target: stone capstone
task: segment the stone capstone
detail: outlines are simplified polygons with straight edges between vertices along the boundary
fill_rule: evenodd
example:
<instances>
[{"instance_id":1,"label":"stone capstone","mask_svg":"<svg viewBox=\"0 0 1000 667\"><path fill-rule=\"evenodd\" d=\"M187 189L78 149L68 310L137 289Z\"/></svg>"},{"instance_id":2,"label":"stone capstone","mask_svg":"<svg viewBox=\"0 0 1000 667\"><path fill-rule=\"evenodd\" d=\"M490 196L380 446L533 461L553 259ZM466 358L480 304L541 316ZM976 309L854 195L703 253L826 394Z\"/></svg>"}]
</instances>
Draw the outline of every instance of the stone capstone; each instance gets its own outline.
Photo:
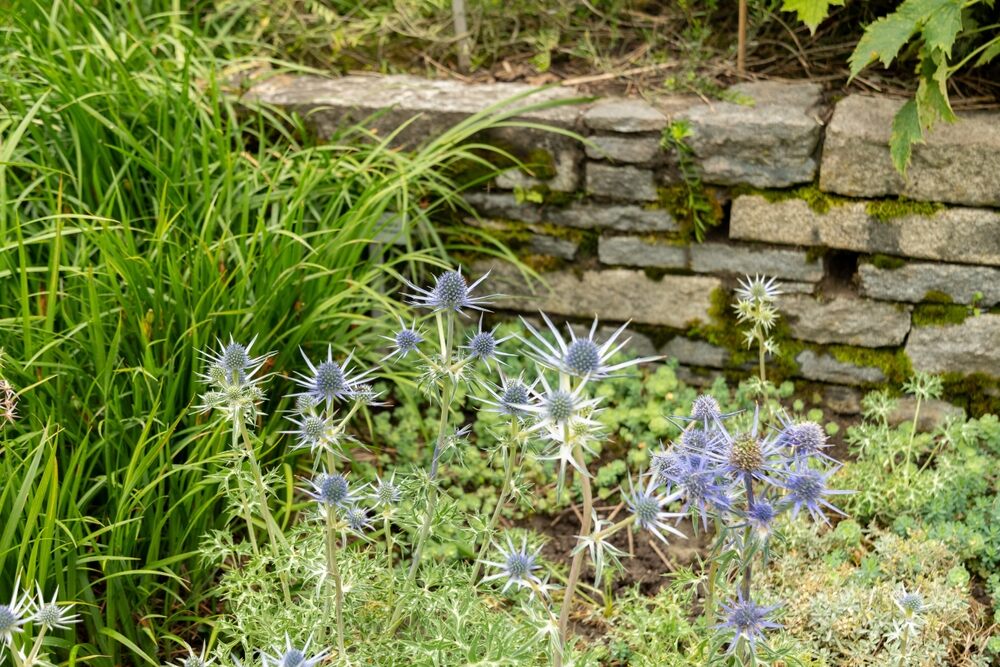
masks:
<instances>
[{"instance_id":1,"label":"stone capstone","mask_svg":"<svg viewBox=\"0 0 1000 667\"><path fill-rule=\"evenodd\" d=\"M598 102L583 114L583 122L589 129L622 133L655 132L662 130L667 124L667 118L659 111L644 101L636 99L609 99Z\"/></svg>"},{"instance_id":2,"label":"stone capstone","mask_svg":"<svg viewBox=\"0 0 1000 667\"><path fill-rule=\"evenodd\" d=\"M590 194L622 201L653 202L658 201L658 195L654 175L652 171L631 166L614 166L597 162L588 162L586 166L586 189Z\"/></svg>"},{"instance_id":3,"label":"stone capstone","mask_svg":"<svg viewBox=\"0 0 1000 667\"><path fill-rule=\"evenodd\" d=\"M907 340L905 350L915 370L933 373L953 373L970 374L977 373L1000 378L1000 314L985 314L968 318L960 324L938 326L914 327Z\"/></svg>"},{"instance_id":4,"label":"stone capstone","mask_svg":"<svg viewBox=\"0 0 1000 667\"><path fill-rule=\"evenodd\" d=\"M787 316L793 338L823 344L842 344L869 347L897 346L903 342L910 327L909 307L848 296L838 296L826 301L803 295L784 295L778 299L778 309Z\"/></svg>"},{"instance_id":5,"label":"stone capstone","mask_svg":"<svg viewBox=\"0 0 1000 667\"><path fill-rule=\"evenodd\" d=\"M505 295L493 301L495 308L526 311L541 310L550 314L584 317L596 316L603 320L626 321L683 329L697 322L708 322L712 291L721 287L721 282L714 277L665 275L661 280L653 280L638 270L618 269L548 272L541 275L548 286L530 282L512 265L498 259L475 263L470 273L479 276L491 269L490 290Z\"/></svg>"},{"instance_id":6,"label":"stone capstone","mask_svg":"<svg viewBox=\"0 0 1000 667\"><path fill-rule=\"evenodd\" d=\"M909 214L883 221L869 214L865 202L835 203L825 212L814 211L806 200L794 198L770 202L761 195L744 195L734 199L730 219L730 237L734 239L763 241L804 246L821 246L864 253L880 253L950 262L1000 265L1000 212L987 209L963 208L949 208L930 214Z\"/></svg>"},{"instance_id":7,"label":"stone capstone","mask_svg":"<svg viewBox=\"0 0 1000 667\"><path fill-rule=\"evenodd\" d=\"M985 307L990 307L1000 302L1000 269L988 267L937 263L913 262L894 269L880 268L870 263L861 263L858 273L861 293L875 299L915 303L937 300L933 298L928 299L928 294L947 295L954 303L969 304L974 302Z\"/></svg>"},{"instance_id":8,"label":"stone capstone","mask_svg":"<svg viewBox=\"0 0 1000 667\"><path fill-rule=\"evenodd\" d=\"M825 135L820 180L821 190L857 197L878 197L901 195L915 200L947 202L977 206L1000 206L1000 111L961 112L956 123L939 122L925 135L923 143L914 145L910 164L905 179L896 171L891 161L889 145L893 119L904 100L853 94L837 103Z\"/></svg>"},{"instance_id":9,"label":"stone capstone","mask_svg":"<svg viewBox=\"0 0 1000 667\"><path fill-rule=\"evenodd\" d=\"M820 353L807 349L799 353L796 357L796 361L799 366L798 375L808 380L846 385L868 385L880 383L886 380L885 374L880 368L868 366L859 366L839 360L827 353ZM837 412L850 412L850 410L838 409Z\"/></svg>"},{"instance_id":10,"label":"stone capstone","mask_svg":"<svg viewBox=\"0 0 1000 667\"><path fill-rule=\"evenodd\" d=\"M822 125L817 109L820 100L821 86L812 83L786 84L770 82L758 82L733 86L730 90L732 96L748 103L718 102L694 105L676 117L690 125L691 135L684 140L696 156L703 181L710 184L732 185L747 184L757 187L784 187L814 181L817 165L816 153Z\"/></svg>"}]
</instances>

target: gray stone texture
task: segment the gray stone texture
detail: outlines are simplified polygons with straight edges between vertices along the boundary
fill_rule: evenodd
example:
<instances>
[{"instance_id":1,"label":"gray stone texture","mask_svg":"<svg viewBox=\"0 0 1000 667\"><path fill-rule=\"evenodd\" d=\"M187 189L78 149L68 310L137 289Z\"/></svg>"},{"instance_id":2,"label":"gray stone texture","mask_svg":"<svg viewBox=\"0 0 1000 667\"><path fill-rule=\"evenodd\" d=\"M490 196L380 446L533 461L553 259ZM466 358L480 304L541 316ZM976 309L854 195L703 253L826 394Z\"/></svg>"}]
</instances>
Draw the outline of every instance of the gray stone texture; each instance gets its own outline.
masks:
<instances>
[{"instance_id":1,"label":"gray stone texture","mask_svg":"<svg viewBox=\"0 0 1000 667\"><path fill-rule=\"evenodd\" d=\"M730 219L730 237L734 239L763 241L805 246L822 246L865 253L881 253L950 262L1000 265L1000 212L985 209L965 208L949 208L930 215L913 214L882 221L868 215L864 202L835 204L824 214L813 210L806 201L796 198L771 202L759 195L743 195L733 202Z\"/></svg>"},{"instance_id":2,"label":"gray stone texture","mask_svg":"<svg viewBox=\"0 0 1000 667\"><path fill-rule=\"evenodd\" d=\"M799 368L798 375L806 379L821 382L826 382L845 385L868 385L883 382L887 379L882 370L876 367L858 366L841 361L826 353L819 353L807 349L799 353L796 358Z\"/></svg>"},{"instance_id":3,"label":"gray stone texture","mask_svg":"<svg viewBox=\"0 0 1000 667\"><path fill-rule=\"evenodd\" d=\"M555 171L551 178L544 179L533 176L521 169L515 168L508 169L497 176L495 180L496 186L502 189L512 189L519 188L528 189L543 185L556 192L575 192L579 186L579 170L578 165L582 158L582 152L576 147L553 148L553 164Z\"/></svg>"},{"instance_id":4,"label":"gray stone texture","mask_svg":"<svg viewBox=\"0 0 1000 667\"><path fill-rule=\"evenodd\" d=\"M913 262L895 269L883 269L869 263L861 263L858 273L860 290L864 295L877 299L915 303L925 301L929 292L936 292L948 295L954 303L972 304L978 292L981 296L977 302L980 306L989 307L1000 302L1000 269L988 267L937 263Z\"/></svg>"},{"instance_id":5,"label":"gray stone texture","mask_svg":"<svg viewBox=\"0 0 1000 667\"><path fill-rule=\"evenodd\" d=\"M680 364L699 367L718 368L724 368L729 360L729 352L724 348L702 341L689 339L682 336L678 336L670 340L660 351L660 354L670 358L677 359Z\"/></svg>"},{"instance_id":6,"label":"gray stone texture","mask_svg":"<svg viewBox=\"0 0 1000 667\"><path fill-rule=\"evenodd\" d=\"M578 243L571 240L542 234L532 235L528 243L528 247L530 251L537 254L548 255L567 260L574 260L579 247Z\"/></svg>"},{"instance_id":7,"label":"gray stone texture","mask_svg":"<svg viewBox=\"0 0 1000 667\"><path fill-rule=\"evenodd\" d=\"M928 401L921 401L917 427L918 431L932 431L942 425L949 419L963 419L966 412L960 407L943 400L932 399ZM907 421L912 422L916 413L916 401L914 397L907 396L897 399L896 409L888 415L888 421L890 425L895 426Z\"/></svg>"},{"instance_id":8,"label":"gray stone texture","mask_svg":"<svg viewBox=\"0 0 1000 667\"><path fill-rule=\"evenodd\" d=\"M679 230L678 224L667 211L660 209L646 209L636 205L607 205L592 203L572 203L565 207L553 206L543 206L526 202L518 202L515 196L509 193L495 193L469 192L464 195L466 201L482 215L492 217L529 223L544 222L583 229L605 229L627 232L674 232Z\"/></svg>"},{"instance_id":9,"label":"gray stone texture","mask_svg":"<svg viewBox=\"0 0 1000 667\"><path fill-rule=\"evenodd\" d=\"M652 171L631 166L614 166L597 162L588 162L586 166L586 190L591 194L616 200L642 202L654 202L658 200L655 179Z\"/></svg>"},{"instance_id":10,"label":"gray stone texture","mask_svg":"<svg viewBox=\"0 0 1000 667\"><path fill-rule=\"evenodd\" d=\"M610 321L628 321L684 329L696 322L709 321L710 293L722 285L717 278L697 276L665 276L660 280L652 280L641 271L624 269L569 271L553 271L542 275L548 285L530 284L514 266L499 260L478 262L472 269L472 275L480 276L487 270L492 270L490 289L504 295L493 302L496 308L527 311L540 310L550 314L585 317L597 316Z\"/></svg>"},{"instance_id":11,"label":"gray stone texture","mask_svg":"<svg viewBox=\"0 0 1000 667\"><path fill-rule=\"evenodd\" d=\"M823 405L834 412L843 415L855 415L860 413L861 409L861 401L862 395L860 391L853 388L840 385L829 385L824 387L822 392L823 398Z\"/></svg>"},{"instance_id":12,"label":"gray stone texture","mask_svg":"<svg viewBox=\"0 0 1000 667\"><path fill-rule=\"evenodd\" d=\"M603 236L599 239L598 250L599 259L603 264L615 265L667 268L672 269L684 269L687 264L687 246L648 241L638 237L630 236Z\"/></svg>"},{"instance_id":13,"label":"gray stone texture","mask_svg":"<svg viewBox=\"0 0 1000 667\"><path fill-rule=\"evenodd\" d=\"M778 300L778 309L787 316L793 337L807 341L825 344L843 344L867 347L897 346L903 342L910 327L909 307L843 295L826 300L822 300L802 295L785 295Z\"/></svg>"},{"instance_id":14,"label":"gray stone texture","mask_svg":"<svg viewBox=\"0 0 1000 667\"><path fill-rule=\"evenodd\" d=\"M425 143L468 117L514 96L536 90L532 85L514 83L487 83L467 84L447 79L429 79L408 75L327 77L283 74L268 77L255 83L241 100L246 104L258 102L279 106L302 115L322 136L327 137L349 125L363 122L381 136L389 135L406 123L411 122L396 136L396 145L410 146ZM577 105L564 105L524 113L517 117L565 128L575 127L581 112ZM543 132L529 132L520 127L488 131L488 137L531 147L542 141L572 146L573 141ZM516 103L521 106L547 101L570 100L579 97L577 92L567 88L549 88L534 93Z\"/></svg>"},{"instance_id":15,"label":"gray stone texture","mask_svg":"<svg viewBox=\"0 0 1000 667\"><path fill-rule=\"evenodd\" d=\"M589 129L623 133L654 132L662 130L668 123L665 115L642 100L634 99L609 99L598 102L583 114L583 122Z\"/></svg>"},{"instance_id":16,"label":"gray stone texture","mask_svg":"<svg viewBox=\"0 0 1000 667\"><path fill-rule=\"evenodd\" d=\"M705 183L727 185L747 184L757 187L784 187L813 181L817 168L816 153L822 126L817 107L822 90L818 84L806 83L787 84L771 82L757 82L733 86L729 91L748 103L716 102L698 104L678 114L677 118L690 124L692 135L685 141L694 151Z\"/></svg>"},{"instance_id":17,"label":"gray stone texture","mask_svg":"<svg viewBox=\"0 0 1000 667\"><path fill-rule=\"evenodd\" d=\"M924 137L924 143L915 145L905 180L892 166L888 144L894 116L904 101L896 99L855 95L846 97L838 103L826 131L820 176L820 189L856 197L875 197L902 195L915 200L939 201L978 206L1000 206L1000 111L960 113L956 123L939 122Z\"/></svg>"},{"instance_id":18,"label":"gray stone texture","mask_svg":"<svg viewBox=\"0 0 1000 667\"><path fill-rule=\"evenodd\" d=\"M690 270L701 273L725 273L743 275L763 274L786 280L805 282L816 282L822 279L823 275L822 263L814 259L810 260L804 251L781 248L737 245L712 242L692 244L690 248Z\"/></svg>"},{"instance_id":19,"label":"gray stone texture","mask_svg":"<svg viewBox=\"0 0 1000 667\"><path fill-rule=\"evenodd\" d=\"M626 163L651 163L661 156L659 135L644 136L596 135L587 138L592 143L585 146L586 156L596 160L609 159L615 162Z\"/></svg>"},{"instance_id":20,"label":"gray stone texture","mask_svg":"<svg viewBox=\"0 0 1000 667\"><path fill-rule=\"evenodd\" d=\"M1000 379L1000 314L985 314L968 318L961 324L938 326L914 327L907 340L905 351L916 370L932 373L947 373L952 372L965 374L980 373Z\"/></svg>"}]
</instances>

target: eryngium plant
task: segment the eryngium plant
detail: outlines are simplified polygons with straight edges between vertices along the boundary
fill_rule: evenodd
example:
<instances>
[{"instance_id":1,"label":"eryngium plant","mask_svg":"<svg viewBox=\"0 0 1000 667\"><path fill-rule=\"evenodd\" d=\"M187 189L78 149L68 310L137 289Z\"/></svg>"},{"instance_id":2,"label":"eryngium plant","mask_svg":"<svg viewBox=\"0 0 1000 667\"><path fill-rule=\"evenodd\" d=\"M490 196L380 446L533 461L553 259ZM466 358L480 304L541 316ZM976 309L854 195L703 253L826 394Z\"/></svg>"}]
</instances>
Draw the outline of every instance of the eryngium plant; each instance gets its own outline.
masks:
<instances>
[{"instance_id":1,"label":"eryngium plant","mask_svg":"<svg viewBox=\"0 0 1000 667\"><path fill-rule=\"evenodd\" d=\"M49 664L43 642L47 634L59 630L68 630L73 625L79 622L78 616L69 612L75 603L63 603L58 601L58 590L47 600L40 585L36 585L36 591L34 595L29 591L21 591L19 578L14 585L10 601L5 604L0 603L0 663L9 653L14 667L33 667Z\"/></svg>"}]
</instances>

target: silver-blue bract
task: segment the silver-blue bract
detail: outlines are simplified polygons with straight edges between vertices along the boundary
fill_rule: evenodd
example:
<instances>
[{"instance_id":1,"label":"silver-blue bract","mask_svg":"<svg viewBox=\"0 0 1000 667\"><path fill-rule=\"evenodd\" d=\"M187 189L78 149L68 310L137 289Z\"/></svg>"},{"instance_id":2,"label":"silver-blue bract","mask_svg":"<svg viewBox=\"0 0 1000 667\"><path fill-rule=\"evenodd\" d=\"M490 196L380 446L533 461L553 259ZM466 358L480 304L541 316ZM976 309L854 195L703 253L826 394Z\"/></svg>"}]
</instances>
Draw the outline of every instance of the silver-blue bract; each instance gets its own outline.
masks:
<instances>
[{"instance_id":1,"label":"silver-blue bract","mask_svg":"<svg viewBox=\"0 0 1000 667\"><path fill-rule=\"evenodd\" d=\"M390 341L392 348L391 352L383 358L383 361L395 356L402 358L413 352L418 350L420 344L424 343L424 338L421 332L417 329L415 321L408 327L400 317L399 322L399 328L393 336L381 336L386 340Z\"/></svg>"},{"instance_id":2,"label":"silver-blue bract","mask_svg":"<svg viewBox=\"0 0 1000 667\"><path fill-rule=\"evenodd\" d=\"M336 400L346 400L351 398L358 385L362 384L373 371L369 370L354 374L350 367L354 353L350 353L342 365L333 359L332 346L328 346L328 353L326 359L315 365L310 360L303 350L302 354L311 374L300 374L294 381L305 389L301 393L312 397L317 403L324 402L329 409Z\"/></svg>"},{"instance_id":3,"label":"silver-blue bract","mask_svg":"<svg viewBox=\"0 0 1000 667\"><path fill-rule=\"evenodd\" d=\"M410 303L418 307L429 308L435 311L450 311L461 313L466 309L482 311L487 310L489 296L472 296L472 292L489 274L485 274L470 285L460 271L443 272L436 278L434 287L429 289L421 288L407 282L408 287L416 293L409 296Z\"/></svg>"},{"instance_id":4,"label":"silver-blue bract","mask_svg":"<svg viewBox=\"0 0 1000 667\"><path fill-rule=\"evenodd\" d=\"M41 586L37 585L37 599L33 616L33 621L46 630L60 629L65 630L80 620L78 616L69 612L73 604L61 605L57 603L58 595L58 587L50 600L46 602Z\"/></svg>"},{"instance_id":5,"label":"silver-blue bract","mask_svg":"<svg viewBox=\"0 0 1000 667\"><path fill-rule=\"evenodd\" d=\"M22 632L22 626L30 620L27 616L28 600L28 593L20 593L20 583L19 579L15 581L11 598L9 604L0 604L0 640L9 646L15 634Z\"/></svg>"},{"instance_id":6,"label":"silver-blue bract","mask_svg":"<svg viewBox=\"0 0 1000 667\"><path fill-rule=\"evenodd\" d=\"M553 340L552 342L522 317L522 321L532 336L522 338L532 357L541 364L549 368L577 377L586 377L594 379L604 378L620 370L639 364L658 360L662 358L657 356L628 360L611 365L610 360L628 343L629 339L618 340L627 328L628 322L616 330L602 343L598 343L595 338L599 322L595 317L587 338L579 338L567 323L568 339L563 336L545 313L540 313Z\"/></svg>"},{"instance_id":7,"label":"silver-blue bract","mask_svg":"<svg viewBox=\"0 0 1000 667\"><path fill-rule=\"evenodd\" d=\"M542 581L534 572L541 568L537 561L541 546L532 551L528 548L527 539L523 538L520 546L515 546L510 537L507 535L507 549L500 545L496 545L501 557L500 561L482 561L484 565L500 570L483 578L483 583L504 578L502 592L506 592L511 586L523 588L535 589L542 586Z\"/></svg>"},{"instance_id":8,"label":"silver-blue bract","mask_svg":"<svg viewBox=\"0 0 1000 667\"><path fill-rule=\"evenodd\" d=\"M625 494L625 500L630 511L635 517L635 524L641 529L649 531L664 543L668 543L666 532L682 538L687 537L668 522L679 520L684 514L665 512L664 507L681 498L683 492L678 490L670 494L662 494L659 490L660 485L655 477L651 474L644 489L641 485L641 478L639 489L634 486L631 477L629 477L629 493Z\"/></svg>"},{"instance_id":9,"label":"silver-blue bract","mask_svg":"<svg viewBox=\"0 0 1000 667\"><path fill-rule=\"evenodd\" d=\"M263 667L314 667L327 657L328 651L324 650L310 655L311 637L306 643L303 648L299 649L292 644L290 638L286 635L285 647L278 647L274 654L261 651L261 659Z\"/></svg>"},{"instance_id":10,"label":"silver-blue bract","mask_svg":"<svg viewBox=\"0 0 1000 667\"><path fill-rule=\"evenodd\" d=\"M341 508L355 502L357 493L352 490L346 477L338 473L322 473L310 481L311 489L306 489L307 495L319 503L322 509L328 509Z\"/></svg>"},{"instance_id":11,"label":"silver-blue bract","mask_svg":"<svg viewBox=\"0 0 1000 667\"><path fill-rule=\"evenodd\" d=\"M757 642L763 640L766 630L781 628L781 625L768 619L768 615L778 608L778 605L766 606L756 604L753 600L744 598L741 592L735 601L722 605L721 612L724 620L715 628L732 633L733 637L730 643L729 652L733 653L742 639L750 645L752 655L755 651Z\"/></svg>"},{"instance_id":12,"label":"silver-blue bract","mask_svg":"<svg viewBox=\"0 0 1000 667\"><path fill-rule=\"evenodd\" d=\"M814 520L823 523L829 523L825 513L824 509L843 515L844 513L829 502L825 496L851 493L847 491L828 488L828 478L837 471L835 469L824 472L810 468L803 468L790 472L783 485L787 491L786 501L791 508L793 518L803 509L807 510Z\"/></svg>"}]
</instances>

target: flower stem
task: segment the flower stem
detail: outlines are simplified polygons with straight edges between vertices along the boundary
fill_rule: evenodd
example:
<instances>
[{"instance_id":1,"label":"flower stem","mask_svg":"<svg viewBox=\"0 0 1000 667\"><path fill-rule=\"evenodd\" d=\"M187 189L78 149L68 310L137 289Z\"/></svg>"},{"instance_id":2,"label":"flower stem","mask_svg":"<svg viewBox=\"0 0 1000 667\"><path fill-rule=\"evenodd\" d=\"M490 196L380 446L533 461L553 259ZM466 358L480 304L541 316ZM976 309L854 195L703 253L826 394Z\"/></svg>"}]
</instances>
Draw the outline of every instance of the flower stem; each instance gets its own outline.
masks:
<instances>
[{"instance_id":1,"label":"flower stem","mask_svg":"<svg viewBox=\"0 0 1000 667\"><path fill-rule=\"evenodd\" d=\"M510 429L510 442L503 445L503 452L505 475L494 510L486 530L484 540L476 559L471 581L474 586L478 580L482 566L482 561L490 544L502 510L508 496L512 495L510 488L518 452L519 432L519 419L512 415Z\"/></svg>"},{"instance_id":2,"label":"flower stem","mask_svg":"<svg viewBox=\"0 0 1000 667\"><path fill-rule=\"evenodd\" d=\"M581 549L574 556L572 561L559 619L559 634L558 649L554 657L554 667L562 667L566 645L569 616L572 606L574 593L582 567L585 550ZM591 529L593 505L592 491L589 477L576 471L582 490L584 503L580 536L588 536ZM574 444L573 455L580 469L585 469L585 461L582 449L579 444Z\"/></svg>"},{"instance_id":3,"label":"flower stem","mask_svg":"<svg viewBox=\"0 0 1000 667\"><path fill-rule=\"evenodd\" d=\"M383 515L383 529L386 546L387 558L387 571L389 574L389 589L387 597L389 606L393 605L394 587L393 585L395 580L393 569L393 555L394 545L391 531L390 516L387 510Z\"/></svg>"},{"instance_id":4,"label":"flower stem","mask_svg":"<svg viewBox=\"0 0 1000 667\"><path fill-rule=\"evenodd\" d=\"M916 402L914 415L910 435L907 446L904 470L904 481L908 480L909 474L909 467L912 456L913 447L920 414L922 396L918 393L916 397Z\"/></svg>"},{"instance_id":5,"label":"flower stem","mask_svg":"<svg viewBox=\"0 0 1000 667\"><path fill-rule=\"evenodd\" d=\"M332 580L334 591L328 591L326 602L327 612L325 617L329 618L331 598L335 598L336 632L337 636L338 654L341 659L346 659L346 653L344 639L343 604L343 583L337 560L337 542L336 527L334 521L334 510L331 506L326 511L326 545L325 553L326 557L328 584Z\"/></svg>"}]
</instances>

